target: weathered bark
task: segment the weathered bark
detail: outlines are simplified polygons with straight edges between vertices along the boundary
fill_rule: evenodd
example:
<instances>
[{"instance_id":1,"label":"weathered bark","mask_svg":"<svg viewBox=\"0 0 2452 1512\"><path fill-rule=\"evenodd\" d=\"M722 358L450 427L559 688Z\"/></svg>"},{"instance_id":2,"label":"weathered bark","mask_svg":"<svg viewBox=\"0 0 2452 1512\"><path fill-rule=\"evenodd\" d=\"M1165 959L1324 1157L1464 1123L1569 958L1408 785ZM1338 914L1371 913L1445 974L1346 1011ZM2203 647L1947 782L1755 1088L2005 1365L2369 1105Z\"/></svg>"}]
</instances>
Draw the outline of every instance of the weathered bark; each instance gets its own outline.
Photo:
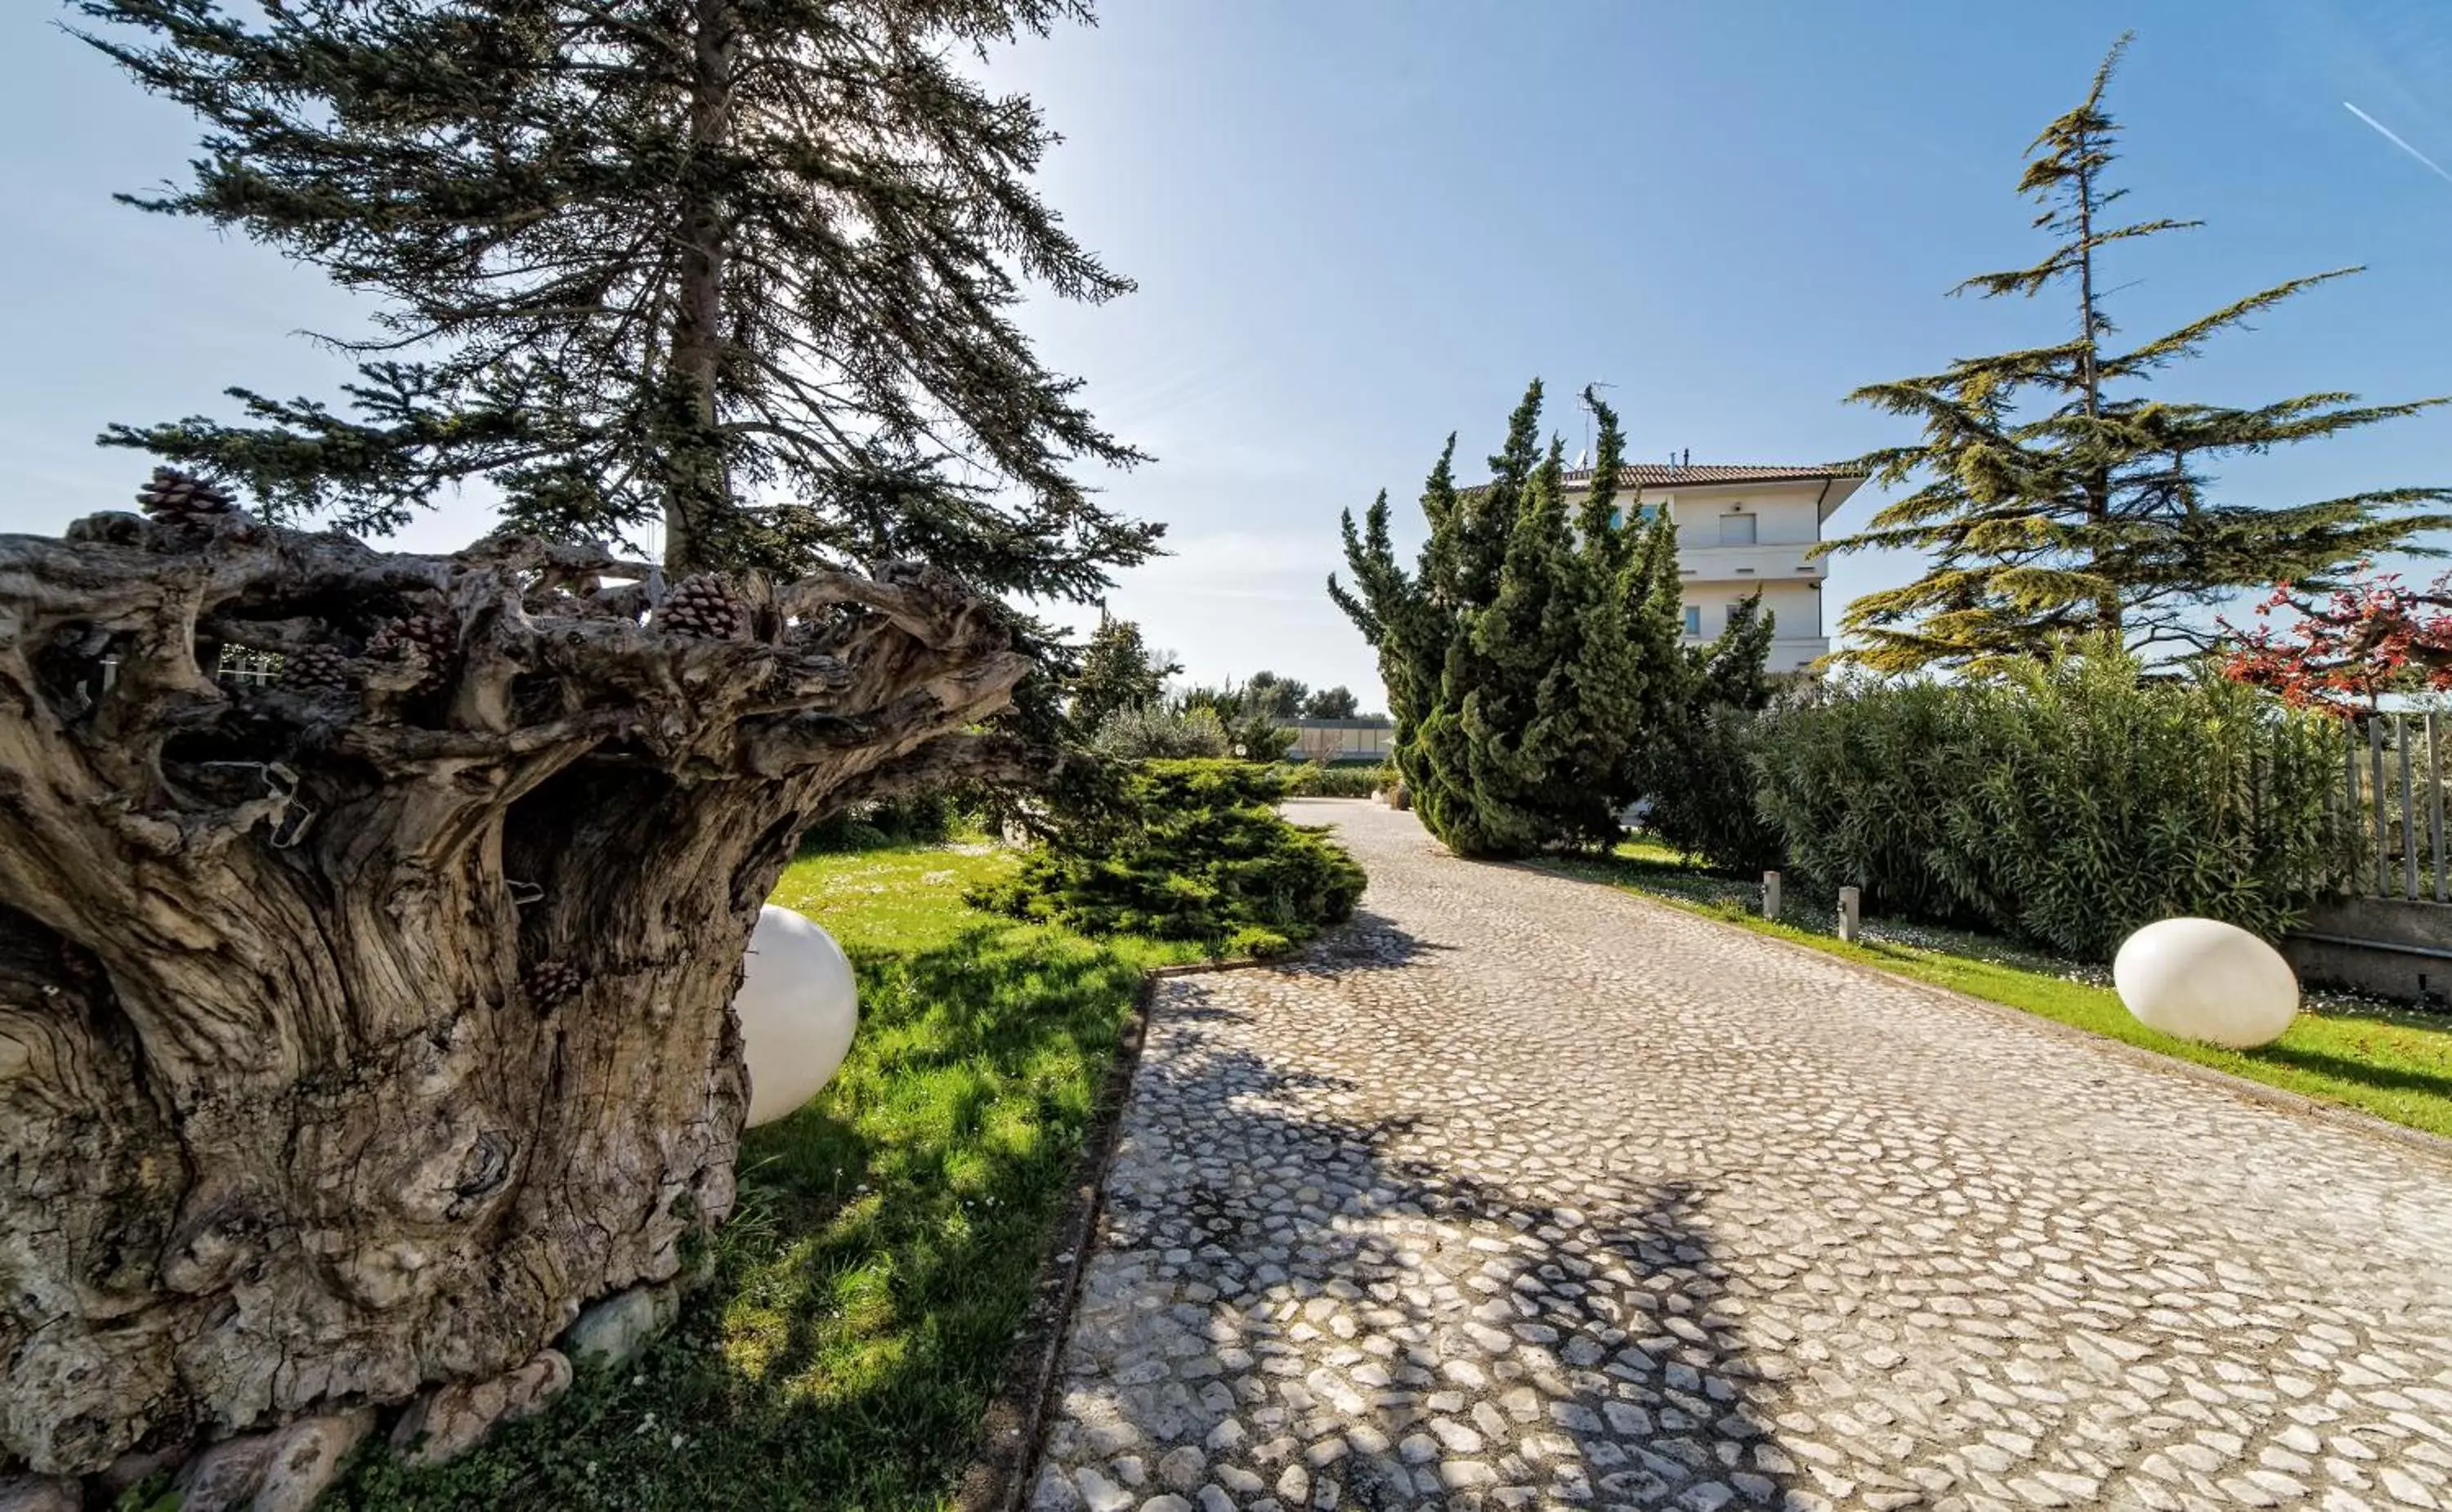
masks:
<instances>
[{"instance_id":1,"label":"weathered bark","mask_svg":"<svg viewBox=\"0 0 2452 1512\"><path fill-rule=\"evenodd\" d=\"M641 568L583 548L500 538L448 558L384 554L344 538L267 529L237 514L187 523L97 515L55 540L0 536L0 1467L87 1474L131 1450L197 1444L320 1411L403 1402L432 1383L492 1377L534 1358L591 1298L677 1273L685 1236L726 1216L746 1084L729 1004L753 918L805 825L855 794L1018 759L1009 747L950 733L999 709L1027 667L989 605L924 567L832 574L785 588L745 583L750 630L722 642L658 630ZM290 652L326 644L355 657L362 688L225 687L197 663L198 642ZM383 624L420 613L452 627L447 664L366 654Z\"/></svg>"}]
</instances>

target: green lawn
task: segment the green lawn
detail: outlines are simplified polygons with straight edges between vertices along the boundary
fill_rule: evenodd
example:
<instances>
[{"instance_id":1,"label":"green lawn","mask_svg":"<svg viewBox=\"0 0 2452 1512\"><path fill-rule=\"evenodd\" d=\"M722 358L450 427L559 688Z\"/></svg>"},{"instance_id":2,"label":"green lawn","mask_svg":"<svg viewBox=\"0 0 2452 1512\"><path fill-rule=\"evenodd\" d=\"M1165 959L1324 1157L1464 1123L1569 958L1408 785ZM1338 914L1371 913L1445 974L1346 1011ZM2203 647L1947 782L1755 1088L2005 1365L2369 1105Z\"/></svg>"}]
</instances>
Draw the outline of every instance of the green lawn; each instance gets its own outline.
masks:
<instances>
[{"instance_id":1,"label":"green lawn","mask_svg":"<svg viewBox=\"0 0 2452 1512\"><path fill-rule=\"evenodd\" d=\"M1870 920L1855 945L1837 940L1833 913L1824 902L1788 895L1778 922L1761 918L1759 882L1706 872L1656 843L1636 839L1606 858L1562 858L1542 863L1552 870L1630 889L1755 931L2322 1100L2351 1107L2415 1129L2452 1136L2452 1016L2313 992L2290 1030L2276 1043L2247 1051L2229 1051L2163 1035L2139 1024L2119 1001L2103 968L2058 960L1963 932Z\"/></svg>"},{"instance_id":2,"label":"green lawn","mask_svg":"<svg viewBox=\"0 0 2452 1512\"><path fill-rule=\"evenodd\" d=\"M1003 874L1016 857L983 848L906 848L803 857L787 870L774 897L817 918L843 943L860 972L862 1026L837 1080L800 1114L748 1135L741 1163L741 1208L717 1240L715 1283L696 1295L674 1332L621 1379L585 1380L553 1409L437 1472L410 1473L384 1457L366 1465L326 1503L358 1508L893 1508L939 1506L969 1460L982 1409L997 1385L1144 967L1197 957L1196 948L1099 940L986 915L961 902L964 888Z\"/></svg>"}]
</instances>

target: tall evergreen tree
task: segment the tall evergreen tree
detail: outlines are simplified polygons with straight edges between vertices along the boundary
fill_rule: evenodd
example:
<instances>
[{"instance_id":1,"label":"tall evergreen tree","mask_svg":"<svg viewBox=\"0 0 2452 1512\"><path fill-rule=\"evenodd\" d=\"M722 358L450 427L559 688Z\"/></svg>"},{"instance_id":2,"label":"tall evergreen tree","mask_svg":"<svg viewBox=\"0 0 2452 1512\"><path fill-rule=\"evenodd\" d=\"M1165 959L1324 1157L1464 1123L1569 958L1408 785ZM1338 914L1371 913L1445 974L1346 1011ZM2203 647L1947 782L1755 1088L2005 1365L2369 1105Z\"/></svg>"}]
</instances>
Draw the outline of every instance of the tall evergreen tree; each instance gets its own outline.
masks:
<instances>
[{"instance_id":1,"label":"tall evergreen tree","mask_svg":"<svg viewBox=\"0 0 2452 1512\"><path fill-rule=\"evenodd\" d=\"M1181 665L1150 650L1140 626L1134 620L1117 619L1102 612L1099 624L1082 652L1080 668L1073 679L1067 715L1080 733L1093 732L1117 710L1153 706L1162 701L1167 678L1182 671Z\"/></svg>"},{"instance_id":2,"label":"tall evergreen tree","mask_svg":"<svg viewBox=\"0 0 2452 1512\"><path fill-rule=\"evenodd\" d=\"M1275 717L1290 721L1303 717L1312 690L1302 681L1264 669L1255 673L1245 685L1246 697Z\"/></svg>"},{"instance_id":3,"label":"tall evergreen tree","mask_svg":"<svg viewBox=\"0 0 2452 1512\"><path fill-rule=\"evenodd\" d=\"M1467 722L1469 706L1479 693L1495 685L1500 673L1475 637L1480 618L1497 599L1508 545L1542 454L1538 437L1542 385L1535 380L1512 415L1502 449L1490 459L1492 480L1486 486L1458 492L1449 479L1442 494L1424 496L1432 529L1420 568L1425 596L1443 621L1433 697L1416 734L1414 767L1406 772L1416 808L1434 833L1462 855L1508 854L1517 829L1505 815L1484 814L1473 770L1474 736Z\"/></svg>"},{"instance_id":4,"label":"tall evergreen tree","mask_svg":"<svg viewBox=\"0 0 2452 1512\"><path fill-rule=\"evenodd\" d=\"M1461 854L1516 854L1552 845L1603 843L1619 834L1617 815L1651 769L1634 754L1683 710L1688 681L1679 642L1674 531L1664 520L1622 527L1616 520L1616 478L1624 445L1616 416L1587 391L1599 426L1600 465L1579 505L1572 507L1558 442L1538 446L1540 385L1535 383L1514 413L1490 485L1458 492L1452 481L1453 437L1422 498L1432 532L1411 574L1395 561L1384 493L1357 529L1350 514L1342 520L1353 588L1332 577L1329 591L1378 652L1396 727L1396 759L1428 826Z\"/></svg>"},{"instance_id":5,"label":"tall evergreen tree","mask_svg":"<svg viewBox=\"0 0 2452 1512\"><path fill-rule=\"evenodd\" d=\"M959 69L989 44L1091 15L1082 0L298 0L246 22L214 0L73 0L107 30L88 37L147 88L193 109L213 126L189 183L133 204L245 232L380 300L346 411L233 388L247 419L115 427L104 439L205 467L247 488L273 518L323 515L354 531L392 529L445 486L480 479L500 490L513 521L557 537L631 538L660 520L667 568L803 567L815 560L924 560L989 588L1079 599L1152 550L1157 530L1101 508L1072 469L1138 460L1078 403L1078 383L1043 367L1010 317L1027 277L1061 297L1100 302L1131 287L1073 240L1028 183L1053 136L1029 100L988 92Z\"/></svg>"},{"instance_id":6,"label":"tall evergreen tree","mask_svg":"<svg viewBox=\"0 0 2452 1512\"><path fill-rule=\"evenodd\" d=\"M1356 696L1348 688L1338 685L1312 692L1303 703L1302 717L1315 719L1352 719L1357 717L1359 705Z\"/></svg>"},{"instance_id":7,"label":"tall evergreen tree","mask_svg":"<svg viewBox=\"0 0 2452 1512\"><path fill-rule=\"evenodd\" d=\"M1880 483L1921 482L1877 514L1867 530L1828 544L1826 551L1905 548L1926 553L1932 564L1913 583L1858 598L1843 618L1855 659L1881 670L1990 663L2035 655L2077 634L2112 633L2135 648L2207 644L2215 632L2198 620L2204 607L2241 589L2282 579L2328 589L2345 567L2381 552L2409 549L2421 534L2452 521L2429 507L2452 501L2452 490L2427 486L2371 490L2284 508L2220 502L2210 464L2405 416L2445 400L2362 406L2351 394L2321 391L2249 408L2150 397L2144 385L2220 334L2355 267L2287 280L2135 346L2120 345L2107 305L2106 249L2198 225L2163 218L2119 224L2109 212L2126 192L2106 181L2121 129L2103 99L2128 38L2107 54L2082 103L2048 125L2033 145L2018 188L2044 206L2034 223L2051 238L2047 255L2030 266L1975 276L1958 287L1990 297L2056 293L2070 298L2072 336L2053 344L1953 362L1944 373L1865 386L1850 399L1919 422L1924 439L1864 459Z\"/></svg>"}]
</instances>

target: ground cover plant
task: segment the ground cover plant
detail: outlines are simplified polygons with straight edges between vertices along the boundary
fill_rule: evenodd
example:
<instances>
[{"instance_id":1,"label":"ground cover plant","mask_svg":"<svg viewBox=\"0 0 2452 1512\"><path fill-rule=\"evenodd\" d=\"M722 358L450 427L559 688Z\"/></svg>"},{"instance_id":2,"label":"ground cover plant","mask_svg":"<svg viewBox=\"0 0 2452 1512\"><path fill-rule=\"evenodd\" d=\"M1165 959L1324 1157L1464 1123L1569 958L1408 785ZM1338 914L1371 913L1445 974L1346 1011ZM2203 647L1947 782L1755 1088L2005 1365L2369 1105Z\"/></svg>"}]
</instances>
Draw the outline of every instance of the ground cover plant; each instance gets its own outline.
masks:
<instances>
[{"instance_id":1,"label":"ground cover plant","mask_svg":"<svg viewBox=\"0 0 2452 1512\"><path fill-rule=\"evenodd\" d=\"M1319 830L1292 824L1275 810L1285 794L1285 778L1270 767L1234 760L1149 761L1127 771L1114 811L1098 822L1068 825L1007 878L974 890L974 902L1014 916L1056 922L1094 934L1123 933L1196 943L1219 955L1280 954L1350 916L1366 880L1361 869Z\"/></svg>"},{"instance_id":2,"label":"ground cover plant","mask_svg":"<svg viewBox=\"0 0 2452 1512\"><path fill-rule=\"evenodd\" d=\"M779 1509L939 1506L966 1463L984 1404L997 1384L1121 1031L1146 968L1197 957L1198 948L1017 922L970 908L960 894L1012 874L1019 853L974 844L804 854L784 872L774 901L801 909L838 935L860 970L862 1027L841 1073L806 1109L744 1136L739 1214L714 1240L712 1282L691 1298L677 1327L628 1372L586 1379L544 1415L508 1428L461 1462L425 1473L375 1455L335 1494L334 1504L366 1512L491 1508Z\"/></svg>"},{"instance_id":3,"label":"ground cover plant","mask_svg":"<svg viewBox=\"0 0 2452 1512\"><path fill-rule=\"evenodd\" d=\"M2452 1135L2452 1017L2344 994L2310 992L2298 1020L2279 1041L2251 1051L2229 1051L2165 1035L2139 1024L2119 1000L2104 969L1968 931L1869 917L1853 945L1836 938L1835 910L1829 895L1812 888L1785 887L1780 919L1760 917L1760 879L1710 869L1650 837L1637 837L1605 857L1552 857L1545 868L1637 892L1755 932L2089 1031L2106 1036L2438 1134Z\"/></svg>"}]
</instances>

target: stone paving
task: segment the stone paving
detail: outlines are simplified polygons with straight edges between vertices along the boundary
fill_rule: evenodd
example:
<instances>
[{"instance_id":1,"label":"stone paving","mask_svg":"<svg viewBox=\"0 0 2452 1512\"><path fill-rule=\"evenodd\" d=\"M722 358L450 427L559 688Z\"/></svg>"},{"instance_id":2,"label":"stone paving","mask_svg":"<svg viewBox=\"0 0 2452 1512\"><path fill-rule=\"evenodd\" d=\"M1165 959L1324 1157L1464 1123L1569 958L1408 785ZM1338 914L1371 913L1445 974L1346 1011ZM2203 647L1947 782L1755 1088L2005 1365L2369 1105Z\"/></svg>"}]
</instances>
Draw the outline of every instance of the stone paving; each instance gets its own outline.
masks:
<instances>
[{"instance_id":1,"label":"stone paving","mask_svg":"<svg viewBox=\"0 0 2452 1512\"><path fill-rule=\"evenodd\" d=\"M1299 805L1299 818L1335 824L1373 876L1360 927L1325 954L1290 967L1167 980L1159 992L1032 1495L1043 1512L1343 1507L1928 1508L1948 1512L2039 1507L2452 1509L2452 1163L1606 889L1446 856L1409 815L1353 803Z\"/></svg>"}]
</instances>

